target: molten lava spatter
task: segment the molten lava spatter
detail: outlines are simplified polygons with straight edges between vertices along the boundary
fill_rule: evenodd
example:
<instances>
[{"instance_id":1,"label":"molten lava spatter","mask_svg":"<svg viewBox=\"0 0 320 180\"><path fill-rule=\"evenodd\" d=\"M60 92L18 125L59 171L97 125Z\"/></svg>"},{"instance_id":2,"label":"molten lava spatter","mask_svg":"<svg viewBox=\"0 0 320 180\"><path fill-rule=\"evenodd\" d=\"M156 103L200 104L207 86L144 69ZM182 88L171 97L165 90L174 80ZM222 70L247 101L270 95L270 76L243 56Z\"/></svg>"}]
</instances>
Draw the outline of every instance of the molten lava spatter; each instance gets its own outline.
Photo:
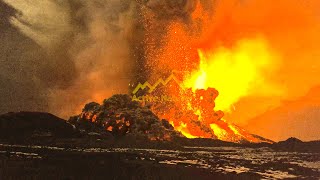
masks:
<instances>
[{"instance_id":1,"label":"molten lava spatter","mask_svg":"<svg viewBox=\"0 0 320 180\"><path fill-rule=\"evenodd\" d=\"M174 100L174 105L170 106L169 110L159 111L155 111L160 117L171 120L170 122L176 130L181 132L185 136L188 138L212 138L226 141L235 142L271 142L258 136L253 135L249 133L237 126L233 124L228 123L223 119L224 113L220 110L215 111L215 100L219 94L217 90L213 88L209 88L205 89L197 89L192 91L191 89L184 89L180 91L180 98Z\"/></svg>"},{"instance_id":2,"label":"molten lava spatter","mask_svg":"<svg viewBox=\"0 0 320 180\"><path fill-rule=\"evenodd\" d=\"M244 141L255 142L260 142L261 140L235 125L228 123L223 117L225 112L231 112L231 108L241 98L252 92L252 84L265 82L261 73L265 70L271 67L272 62L276 57L269 49L266 42L259 37L254 39L244 39L240 41L231 48L220 47L211 51L209 50L205 51L199 50L199 68L193 71L190 75L186 75L183 82L184 90L180 92L181 100L178 102L180 109L189 111L194 117L189 116L179 120L180 124L179 130L188 137L214 137L221 140L236 142ZM274 90L272 86L264 86L266 91ZM193 123L198 125L198 129L189 124ZM171 90L169 93L173 94L177 92ZM172 117L166 117L171 120ZM219 96L218 90L221 94ZM193 120L186 120L190 118Z\"/></svg>"}]
</instances>

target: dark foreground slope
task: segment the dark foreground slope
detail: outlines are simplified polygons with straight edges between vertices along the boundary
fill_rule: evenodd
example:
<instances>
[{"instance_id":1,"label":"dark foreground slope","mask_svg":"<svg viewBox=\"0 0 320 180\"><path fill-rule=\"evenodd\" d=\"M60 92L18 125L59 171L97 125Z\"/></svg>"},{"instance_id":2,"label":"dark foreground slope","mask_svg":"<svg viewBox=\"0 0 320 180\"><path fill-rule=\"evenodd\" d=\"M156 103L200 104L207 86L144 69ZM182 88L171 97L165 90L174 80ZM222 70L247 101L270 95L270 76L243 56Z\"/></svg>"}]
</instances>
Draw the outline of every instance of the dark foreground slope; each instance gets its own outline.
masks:
<instances>
[{"instance_id":1,"label":"dark foreground slope","mask_svg":"<svg viewBox=\"0 0 320 180\"><path fill-rule=\"evenodd\" d=\"M64 120L53 115L48 113L34 112L21 112L15 113L11 112L6 114L0 115L0 139L5 140L27 140L31 138L40 137L46 137L69 138L74 136L76 131L72 125L68 123Z\"/></svg>"},{"instance_id":2,"label":"dark foreground slope","mask_svg":"<svg viewBox=\"0 0 320 180\"><path fill-rule=\"evenodd\" d=\"M77 118L71 118L71 121L67 121L48 113L36 112L13 112L0 115L0 143L7 144L40 145L53 145L65 147L104 147L102 148L115 147L142 148L171 149L180 149L184 146L213 146L234 146L237 144L211 139L188 139L184 137L179 133L174 131L171 125L166 122L168 121L160 120L147 109L137 110L136 112L137 116L144 117L138 120L133 116L132 120L125 134L121 131L108 131L103 127L98 125L94 122L89 121L80 116ZM108 118L114 118L118 114L114 114ZM162 137L169 137L169 140L163 140ZM116 123L113 127L119 127ZM128 117L126 113L124 117Z\"/></svg>"}]
</instances>

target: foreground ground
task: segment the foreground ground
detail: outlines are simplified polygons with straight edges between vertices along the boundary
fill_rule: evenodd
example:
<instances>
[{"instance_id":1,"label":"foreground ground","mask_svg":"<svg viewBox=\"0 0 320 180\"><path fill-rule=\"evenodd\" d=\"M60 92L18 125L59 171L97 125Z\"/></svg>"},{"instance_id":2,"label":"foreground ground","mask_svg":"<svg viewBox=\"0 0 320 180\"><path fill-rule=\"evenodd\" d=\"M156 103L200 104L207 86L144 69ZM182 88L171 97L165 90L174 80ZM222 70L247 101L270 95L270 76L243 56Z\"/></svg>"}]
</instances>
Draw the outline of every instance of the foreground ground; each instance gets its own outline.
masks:
<instances>
[{"instance_id":1,"label":"foreground ground","mask_svg":"<svg viewBox=\"0 0 320 180\"><path fill-rule=\"evenodd\" d=\"M281 179L292 178L320 179L320 152L295 152L277 151L267 147L252 148L246 147L184 147L177 150L172 150L125 148L92 148L68 147L24 145L20 145L0 144L0 179L179 179L183 180L190 179L246 179L277 178Z\"/></svg>"},{"instance_id":2,"label":"foreground ground","mask_svg":"<svg viewBox=\"0 0 320 180\"><path fill-rule=\"evenodd\" d=\"M189 139L179 135L166 121L161 121L146 109L147 115L143 114L129 130L123 134L119 131L108 132L90 121L79 121L78 117L73 124L48 113L27 112L9 113L0 116L0 180L21 179L110 179L114 180L121 179L146 179L151 180L156 179L179 179L183 180L194 179L198 180L207 179L259 179L263 178L278 179L295 178L320 179L320 141L304 142L295 138L289 138L288 140L275 143L251 143L247 141L241 141L241 143L232 143L210 138ZM169 140L162 140L168 134Z\"/></svg>"}]
</instances>

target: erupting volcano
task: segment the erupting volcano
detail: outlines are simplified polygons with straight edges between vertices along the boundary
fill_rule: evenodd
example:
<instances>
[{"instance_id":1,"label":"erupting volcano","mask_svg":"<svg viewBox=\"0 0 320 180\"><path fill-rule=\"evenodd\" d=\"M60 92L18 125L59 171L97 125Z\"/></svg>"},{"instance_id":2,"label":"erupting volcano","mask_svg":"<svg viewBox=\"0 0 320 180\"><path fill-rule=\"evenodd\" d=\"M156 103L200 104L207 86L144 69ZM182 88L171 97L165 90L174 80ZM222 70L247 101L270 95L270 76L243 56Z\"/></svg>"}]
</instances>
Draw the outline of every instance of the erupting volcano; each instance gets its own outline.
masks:
<instances>
[{"instance_id":1,"label":"erupting volcano","mask_svg":"<svg viewBox=\"0 0 320 180\"><path fill-rule=\"evenodd\" d=\"M267 142L271 143L272 141L263 138L249 133L234 124L230 123L223 119L224 113L220 110L215 110L216 105L215 101L219 94L219 92L215 89L210 87L202 88L187 88L179 83L178 79L173 73L168 79L164 80L162 79L158 81L153 85L147 82L143 84L139 84L135 90L132 100L140 102L144 106L150 106L153 112L159 117L163 119L169 120L171 125L178 131L188 138L210 138L233 142L251 142L255 143L262 142ZM137 97L136 95L139 89L144 90L148 87L148 95ZM155 91L160 85L164 85L160 91Z\"/></svg>"},{"instance_id":2,"label":"erupting volcano","mask_svg":"<svg viewBox=\"0 0 320 180\"><path fill-rule=\"evenodd\" d=\"M237 142L271 142L271 141L249 133L235 125L229 123L223 118L224 114L221 110L215 110L215 100L219 94L217 90L212 88L205 89L197 89L193 91L190 89L180 91L179 98L175 98L171 106L166 106L160 112L159 109L155 110L156 114L163 118L168 119L178 132L179 131L188 138L212 138L226 141Z\"/></svg>"},{"instance_id":3,"label":"erupting volcano","mask_svg":"<svg viewBox=\"0 0 320 180\"><path fill-rule=\"evenodd\" d=\"M152 1L141 6L141 21L143 29L142 45L143 49L142 53L134 54L140 60L136 71L137 77L129 84L133 101L139 101L142 106L150 107L155 114L161 119L168 120L174 128L188 138L210 138L234 142L272 142L256 135L251 134L237 125L237 117L232 116L237 110L236 105L241 98L254 95L267 96L277 96L281 94L282 90L279 85L270 81L268 75L275 71L279 64L280 55L272 48L264 34L258 31L240 30L235 30L230 12L227 8L231 3L212 3L206 4L195 0L191 0L186 3L180 1L170 7L170 1L163 1L163 4ZM158 12L157 8L164 8L168 10L169 6L173 11ZM167 21L163 19L169 15L173 16ZM164 28L159 31L159 26Z\"/></svg>"},{"instance_id":4,"label":"erupting volcano","mask_svg":"<svg viewBox=\"0 0 320 180\"><path fill-rule=\"evenodd\" d=\"M200 3L196 4L190 16L186 17L188 20L175 20L167 25L166 33L159 39L158 35L153 33L156 31L159 17L152 11L144 11L144 24L146 24L147 38L145 38L146 50L146 62L145 67L149 72L147 82L138 84L134 90L133 99L151 105L152 109L160 118L167 119L177 131L179 131L188 138L211 138L234 142L240 142L244 141L255 142L271 142L258 136L250 134L224 117L225 113L229 114L236 110L235 105L242 97L255 92L253 83L261 85L264 90L260 91L276 94L280 93L275 84L269 83L263 76L266 71L271 71L275 69L275 62L279 56L270 48L266 39L257 33L253 33L245 37L240 36L236 36L227 29L219 30L223 25L214 23L216 19L213 20L211 11L205 10ZM139 95L144 97L137 98L137 91L140 89L145 91ZM165 101L162 97L169 97L170 101Z\"/></svg>"},{"instance_id":5,"label":"erupting volcano","mask_svg":"<svg viewBox=\"0 0 320 180\"><path fill-rule=\"evenodd\" d=\"M0 0L0 179L173 179L193 180L236 179L320 179L320 133L319 129L320 109L320 0L113 0Z\"/></svg>"},{"instance_id":6,"label":"erupting volcano","mask_svg":"<svg viewBox=\"0 0 320 180\"><path fill-rule=\"evenodd\" d=\"M238 142L242 140L247 140L251 142L259 142L262 140L255 137L223 118L224 114L223 111L229 112L233 105L242 97L246 95L251 87L250 83L263 80L260 73L263 69L268 67L272 59L272 54L269 52L265 42L259 38L254 40L242 40L232 49L224 48L220 48L213 52L204 53L199 49L198 68L189 74L184 74L184 78L182 88L172 87L163 92L176 96L174 106L176 108L163 110L163 117L172 121L173 126L187 137L193 138L197 137L216 138L227 141ZM218 93L217 89L221 90ZM162 117L162 114L157 114Z\"/></svg>"},{"instance_id":7,"label":"erupting volcano","mask_svg":"<svg viewBox=\"0 0 320 180\"><path fill-rule=\"evenodd\" d=\"M106 98L116 94L131 94L134 101L145 101L142 106L150 106L159 118L167 119L176 129L189 137L207 137L239 142L242 138L253 142L257 141L240 127L244 128L255 134L278 141L291 136L312 140L317 139L319 130L314 125L318 116L308 118L309 114L319 114L312 109L318 109L319 103L307 102L298 109L291 108L289 116L279 111L271 118L268 114L277 108L287 107L286 101L295 101L301 98L305 101L310 101L305 96L310 89L319 86L319 33L319 3L315 1L285 0L275 3L270 1L238 0L159 0L83 1L72 0L61 4L54 2L43 3L40 8L36 5L21 1L5 0L0 5L4 21L0 23L3 31L13 32L4 38L4 42L11 42L0 48L3 59L1 66L2 100L4 105L0 107L0 112L17 111L42 111L51 112L63 118L69 118L71 114L77 114L87 102L101 102ZM41 9L50 9L44 19ZM12 47L19 47L17 52L9 51ZM25 39L26 44L21 44L21 38ZM298 111L291 116L291 111ZM304 121L307 126L301 126Z\"/></svg>"}]
</instances>

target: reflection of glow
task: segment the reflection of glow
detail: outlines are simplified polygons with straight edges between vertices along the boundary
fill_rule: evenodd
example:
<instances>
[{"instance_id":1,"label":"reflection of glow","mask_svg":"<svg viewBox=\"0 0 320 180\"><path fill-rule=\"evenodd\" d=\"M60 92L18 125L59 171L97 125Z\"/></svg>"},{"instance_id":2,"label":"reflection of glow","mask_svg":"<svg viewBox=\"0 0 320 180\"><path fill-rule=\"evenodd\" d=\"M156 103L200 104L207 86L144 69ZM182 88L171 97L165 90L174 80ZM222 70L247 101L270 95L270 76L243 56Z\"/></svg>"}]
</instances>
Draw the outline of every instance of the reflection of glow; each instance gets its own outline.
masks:
<instances>
[{"instance_id":1,"label":"reflection of glow","mask_svg":"<svg viewBox=\"0 0 320 180\"><path fill-rule=\"evenodd\" d=\"M246 172L250 171L250 169L245 167L236 167L226 166L225 167L221 167L217 168L227 172L236 172L237 174Z\"/></svg>"},{"instance_id":2,"label":"reflection of glow","mask_svg":"<svg viewBox=\"0 0 320 180\"><path fill-rule=\"evenodd\" d=\"M264 172L258 172L256 173L262 175L262 176L267 178L282 179L297 178L297 176L287 173L289 172L278 171L270 170L266 170L266 172L262 173Z\"/></svg>"}]
</instances>

